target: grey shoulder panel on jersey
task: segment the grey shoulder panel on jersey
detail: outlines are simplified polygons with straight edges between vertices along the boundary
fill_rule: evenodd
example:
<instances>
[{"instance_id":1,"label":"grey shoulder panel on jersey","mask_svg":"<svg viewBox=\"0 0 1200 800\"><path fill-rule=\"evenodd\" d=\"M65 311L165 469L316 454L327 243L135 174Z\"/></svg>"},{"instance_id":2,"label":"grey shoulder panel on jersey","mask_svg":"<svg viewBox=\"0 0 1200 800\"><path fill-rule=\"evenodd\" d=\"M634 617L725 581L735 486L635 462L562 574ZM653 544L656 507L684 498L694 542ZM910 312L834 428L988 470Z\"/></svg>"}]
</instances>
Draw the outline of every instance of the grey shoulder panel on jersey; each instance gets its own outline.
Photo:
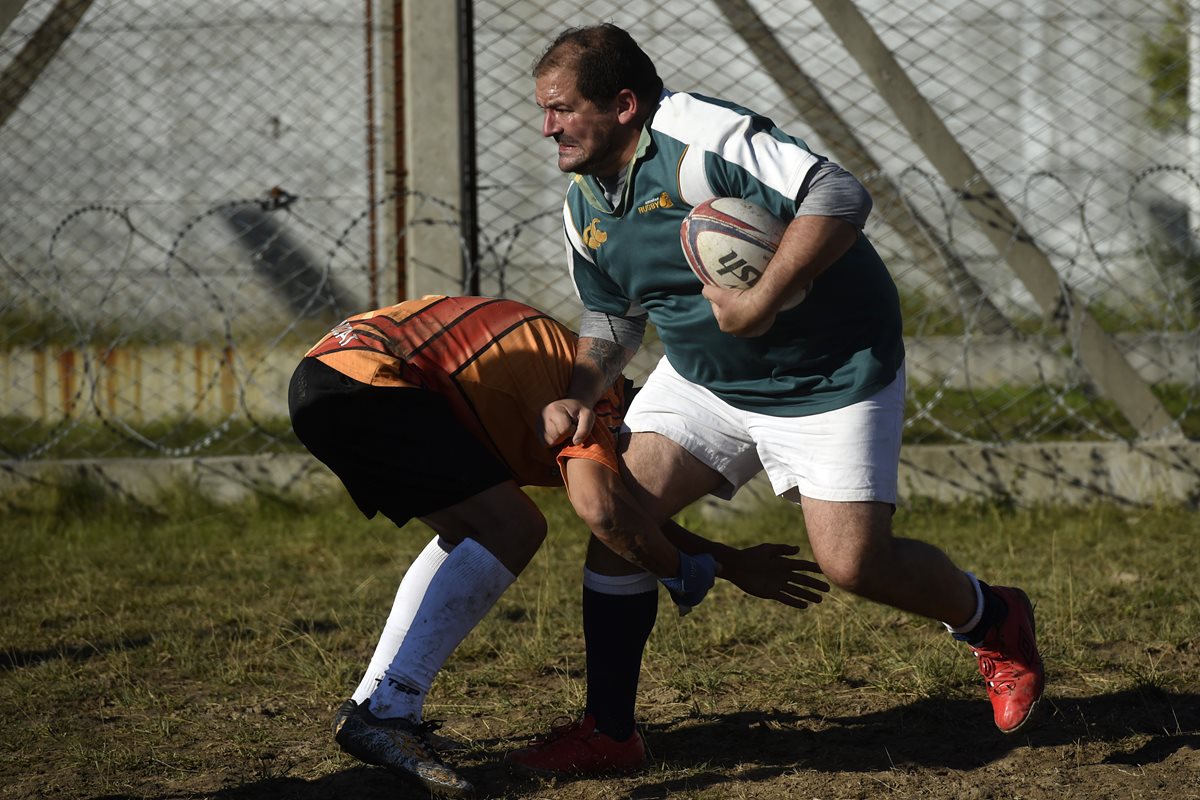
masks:
<instances>
[{"instance_id":1,"label":"grey shoulder panel on jersey","mask_svg":"<svg viewBox=\"0 0 1200 800\"><path fill-rule=\"evenodd\" d=\"M635 351L639 349L647 323L647 316L625 317L585 310L581 316L579 336L615 342L629 351Z\"/></svg>"}]
</instances>

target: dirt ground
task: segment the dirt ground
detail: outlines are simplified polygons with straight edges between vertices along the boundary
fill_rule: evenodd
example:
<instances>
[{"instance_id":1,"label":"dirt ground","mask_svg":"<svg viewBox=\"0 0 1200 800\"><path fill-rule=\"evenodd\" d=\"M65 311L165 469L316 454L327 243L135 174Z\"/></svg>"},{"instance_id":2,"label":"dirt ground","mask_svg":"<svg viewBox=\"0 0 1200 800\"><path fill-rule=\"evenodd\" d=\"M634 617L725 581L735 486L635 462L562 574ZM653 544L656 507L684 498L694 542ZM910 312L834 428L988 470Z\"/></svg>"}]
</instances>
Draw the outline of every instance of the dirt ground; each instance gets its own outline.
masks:
<instances>
[{"instance_id":1,"label":"dirt ground","mask_svg":"<svg viewBox=\"0 0 1200 800\"><path fill-rule=\"evenodd\" d=\"M507 722L480 715L447 719L442 733L471 743L446 755L478 787L481 798L560 798L568 800L679 798L908 798L1012 800L1023 798L1200 798L1200 694L1147 689L1089 696L1047 695L1037 718L1016 735L1005 737L990 727L982 697L890 703L882 692L847 686L844 690L791 700L790 709L691 715L651 722L643 726L653 763L644 773L601 780L545 781L510 774L497 762L505 750L521 744L520 737L496 734ZM327 731L331 710L286 702L239 709L217 698L196 696L157 746L122 752L123 730L144 732L151 719L129 718L99 697L95 708L81 710L73 724L89 725L108 756L97 756L95 771L62 770L49 758L30 774L7 777L0 798L55 797L100 800L313 800L422 798L428 794L379 769L365 767L337 751Z\"/></svg>"},{"instance_id":2,"label":"dirt ground","mask_svg":"<svg viewBox=\"0 0 1200 800\"><path fill-rule=\"evenodd\" d=\"M1195 512L982 516L954 510L930 517L929 526L974 541L973 559L1012 573L1005 552L1024 553L1051 530L1054 555L1028 569L1040 596L1048 676L1039 716L1014 736L997 732L973 661L935 627L841 595L800 617L732 595L733 587L717 586L706 616L682 622L662 610L643 665L638 708L652 763L638 774L554 783L508 773L500 759L582 700L585 688L576 576L584 539L561 536L457 651L430 694L425 717L445 721L441 733L463 746L444 754L490 800L688 800L913 798L995 800L1200 799L1200 640L1197 635ZM244 523L217 515L195 540L180 526L131 538L120 518L98 531L89 523L30 552L0 583L0 656L0 800L400 800L428 797L428 792L339 752L329 727L342 690L356 685L394 588L386 562L373 582L364 579L363 552L383 563L393 540L339 527L338 514L311 520L290 513ZM1004 537L978 535L1002 525Z\"/></svg>"}]
</instances>

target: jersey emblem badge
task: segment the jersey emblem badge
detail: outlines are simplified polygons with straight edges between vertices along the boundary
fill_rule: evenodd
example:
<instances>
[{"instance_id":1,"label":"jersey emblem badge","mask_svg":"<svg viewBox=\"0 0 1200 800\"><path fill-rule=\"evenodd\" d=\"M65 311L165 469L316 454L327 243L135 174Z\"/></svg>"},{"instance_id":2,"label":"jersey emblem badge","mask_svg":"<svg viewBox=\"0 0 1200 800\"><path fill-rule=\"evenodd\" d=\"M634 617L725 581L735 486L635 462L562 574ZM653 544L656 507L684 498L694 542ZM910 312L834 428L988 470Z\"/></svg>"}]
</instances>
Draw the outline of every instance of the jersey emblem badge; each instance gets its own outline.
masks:
<instances>
[{"instance_id":1,"label":"jersey emblem badge","mask_svg":"<svg viewBox=\"0 0 1200 800\"><path fill-rule=\"evenodd\" d=\"M581 234L585 245L592 250L597 250L601 245L607 241L607 234L599 229L600 218L594 218Z\"/></svg>"}]
</instances>

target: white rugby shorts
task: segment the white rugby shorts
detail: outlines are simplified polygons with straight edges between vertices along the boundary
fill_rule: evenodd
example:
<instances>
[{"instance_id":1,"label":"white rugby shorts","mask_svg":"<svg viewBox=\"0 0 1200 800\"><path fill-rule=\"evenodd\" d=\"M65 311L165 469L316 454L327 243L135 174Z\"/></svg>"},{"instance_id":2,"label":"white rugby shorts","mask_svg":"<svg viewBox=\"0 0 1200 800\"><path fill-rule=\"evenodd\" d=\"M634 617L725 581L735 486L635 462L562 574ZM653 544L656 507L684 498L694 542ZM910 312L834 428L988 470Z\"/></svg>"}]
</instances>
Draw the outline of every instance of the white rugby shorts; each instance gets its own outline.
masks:
<instances>
[{"instance_id":1,"label":"white rugby shorts","mask_svg":"<svg viewBox=\"0 0 1200 800\"><path fill-rule=\"evenodd\" d=\"M632 432L655 432L673 440L706 465L721 474L729 485L714 494L726 500L761 470L765 470L775 493L797 503L801 496L828 501L877 501L896 504L898 468L904 413L905 374L903 365L892 383L868 399L837 410L801 417L772 416L737 409L715 396L712 392L681 377L663 356L633 401L624 422Z\"/></svg>"}]
</instances>

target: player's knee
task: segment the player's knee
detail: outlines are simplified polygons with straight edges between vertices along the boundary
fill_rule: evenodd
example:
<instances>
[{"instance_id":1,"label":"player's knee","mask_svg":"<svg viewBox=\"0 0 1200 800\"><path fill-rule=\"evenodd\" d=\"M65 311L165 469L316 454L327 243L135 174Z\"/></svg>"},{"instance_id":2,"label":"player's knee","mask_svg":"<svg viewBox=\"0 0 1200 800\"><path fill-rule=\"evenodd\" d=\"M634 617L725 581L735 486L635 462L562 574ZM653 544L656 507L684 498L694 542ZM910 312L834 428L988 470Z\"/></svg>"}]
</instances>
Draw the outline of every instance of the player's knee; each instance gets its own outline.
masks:
<instances>
[{"instance_id":1,"label":"player's knee","mask_svg":"<svg viewBox=\"0 0 1200 800\"><path fill-rule=\"evenodd\" d=\"M831 556L819 559L824 577L832 584L842 590L858 595L870 597L874 595L889 571L895 567L881 553L872 548L843 550Z\"/></svg>"},{"instance_id":2,"label":"player's knee","mask_svg":"<svg viewBox=\"0 0 1200 800\"><path fill-rule=\"evenodd\" d=\"M616 518L610 506L597 499L592 498L587 501L575 504L575 511L590 531L601 535L614 529Z\"/></svg>"},{"instance_id":3,"label":"player's knee","mask_svg":"<svg viewBox=\"0 0 1200 800\"><path fill-rule=\"evenodd\" d=\"M821 563L823 575L831 584L842 590L855 594L865 594L869 589L870 583L869 576L862 564L851 561L841 561L843 562Z\"/></svg>"},{"instance_id":4,"label":"player's knee","mask_svg":"<svg viewBox=\"0 0 1200 800\"><path fill-rule=\"evenodd\" d=\"M520 573L540 547L547 534L547 524L545 519L531 503L528 508L518 507L505 517L493 517L489 522L474 529L471 536L495 556L515 575Z\"/></svg>"},{"instance_id":5,"label":"player's knee","mask_svg":"<svg viewBox=\"0 0 1200 800\"><path fill-rule=\"evenodd\" d=\"M519 540L532 550L536 550L542 543L546 537L548 528L547 522L535 506L518 511L514 508L514 513L501 521L506 536L515 540Z\"/></svg>"},{"instance_id":6,"label":"player's knee","mask_svg":"<svg viewBox=\"0 0 1200 800\"><path fill-rule=\"evenodd\" d=\"M881 572L891 569L894 565L888 564L876 547L871 547L869 541L859 540L857 546L850 542L841 542L841 546L832 551L816 552L817 561L828 582L843 590L853 594L870 596L880 580Z\"/></svg>"}]
</instances>

